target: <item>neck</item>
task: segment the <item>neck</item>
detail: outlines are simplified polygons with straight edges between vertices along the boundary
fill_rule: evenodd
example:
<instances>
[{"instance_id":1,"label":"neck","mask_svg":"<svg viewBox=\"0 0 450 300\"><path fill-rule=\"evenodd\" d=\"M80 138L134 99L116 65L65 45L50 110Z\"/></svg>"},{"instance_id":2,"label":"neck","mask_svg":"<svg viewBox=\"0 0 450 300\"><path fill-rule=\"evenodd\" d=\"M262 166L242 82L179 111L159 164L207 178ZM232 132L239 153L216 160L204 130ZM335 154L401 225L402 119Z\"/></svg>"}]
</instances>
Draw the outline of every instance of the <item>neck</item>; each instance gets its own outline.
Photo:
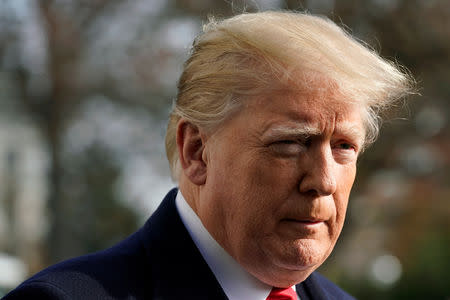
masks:
<instances>
[{"instance_id":1,"label":"neck","mask_svg":"<svg viewBox=\"0 0 450 300\"><path fill-rule=\"evenodd\" d=\"M187 178L186 178L183 173L180 177L179 182L179 189L186 201L192 209L198 216L199 214L199 208L200 190L200 186L194 184Z\"/></svg>"}]
</instances>

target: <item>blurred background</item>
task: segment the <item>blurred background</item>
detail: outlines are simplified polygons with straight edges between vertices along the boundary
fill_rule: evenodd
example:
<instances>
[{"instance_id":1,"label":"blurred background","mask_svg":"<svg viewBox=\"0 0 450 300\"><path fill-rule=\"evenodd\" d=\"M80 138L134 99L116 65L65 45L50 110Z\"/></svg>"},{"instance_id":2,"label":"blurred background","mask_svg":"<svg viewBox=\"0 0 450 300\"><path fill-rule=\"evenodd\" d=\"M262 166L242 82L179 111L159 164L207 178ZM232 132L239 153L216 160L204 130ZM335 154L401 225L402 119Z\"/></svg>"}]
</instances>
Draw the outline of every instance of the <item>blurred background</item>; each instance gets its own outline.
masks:
<instances>
[{"instance_id":1,"label":"blurred background","mask_svg":"<svg viewBox=\"0 0 450 300\"><path fill-rule=\"evenodd\" d=\"M319 270L359 299L450 299L450 104L450 1L444 0L251 0L1 0L0 5L0 296L37 271L60 260L105 248L122 239L142 225L174 183L170 179L163 143L167 117L176 93L177 80L193 39L209 15L224 17L245 11L276 9L291 9L326 15L369 44L384 56L405 65L418 81L420 96L414 96L384 124L379 141L364 153L359 162L359 173L350 201L346 225L334 253Z\"/></svg>"}]
</instances>

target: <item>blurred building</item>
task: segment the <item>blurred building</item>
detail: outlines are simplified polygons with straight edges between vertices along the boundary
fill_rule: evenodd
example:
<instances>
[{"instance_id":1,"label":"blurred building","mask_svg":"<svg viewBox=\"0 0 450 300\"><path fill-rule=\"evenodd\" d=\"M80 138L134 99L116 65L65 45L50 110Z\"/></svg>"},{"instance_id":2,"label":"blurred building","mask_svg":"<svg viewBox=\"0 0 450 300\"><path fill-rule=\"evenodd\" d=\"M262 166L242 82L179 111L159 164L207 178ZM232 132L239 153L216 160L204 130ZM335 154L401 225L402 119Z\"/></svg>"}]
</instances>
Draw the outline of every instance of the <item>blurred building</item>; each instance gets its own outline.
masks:
<instances>
[{"instance_id":1,"label":"blurred building","mask_svg":"<svg viewBox=\"0 0 450 300\"><path fill-rule=\"evenodd\" d=\"M7 116L3 115L0 119L0 252L3 252L0 263L5 262L4 268L0 267L0 284L16 285L28 275L28 267L35 269L42 266L42 257L41 244L46 232L46 215L45 208L47 180L47 159L44 146L35 128L24 122L17 122Z\"/></svg>"}]
</instances>

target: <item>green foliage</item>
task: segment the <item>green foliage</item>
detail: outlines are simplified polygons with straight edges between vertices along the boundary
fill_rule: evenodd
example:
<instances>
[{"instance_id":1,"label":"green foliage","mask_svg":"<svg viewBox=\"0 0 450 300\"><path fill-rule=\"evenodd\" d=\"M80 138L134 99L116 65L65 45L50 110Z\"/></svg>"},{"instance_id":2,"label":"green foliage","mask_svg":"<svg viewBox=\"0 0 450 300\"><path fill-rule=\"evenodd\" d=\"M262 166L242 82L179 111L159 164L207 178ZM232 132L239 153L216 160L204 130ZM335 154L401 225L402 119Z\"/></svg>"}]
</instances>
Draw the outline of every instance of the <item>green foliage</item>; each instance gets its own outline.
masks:
<instances>
[{"instance_id":1,"label":"green foliage","mask_svg":"<svg viewBox=\"0 0 450 300\"><path fill-rule=\"evenodd\" d=\"M449 275L450 265L450 232L449 228L436 228L440 231L428 232L411 250L411 254L407 263L407 268L403 277L396 288L392 291L392 295L390 299L446 299L450 294L450 279Z\"/></svg>"},{"instance_id":2,"label":"green foliage","mask_svg":"<svg viewBox=\"0 0 450 300\"><path fill-rule=\"evenodd\" d=\"M110 156L107 149L98 144L94 144L85 151L75 156L65 158L68 164L64 182L64 200L67 204L65 211L65 226L69 234L65 244L71 246L66 248L66 256L74 256L104 249L111 246L136 230L140 226L137 212L125 204L124 199L119 198L116 186L121 170Z\"/></svg>"}]
</instances>

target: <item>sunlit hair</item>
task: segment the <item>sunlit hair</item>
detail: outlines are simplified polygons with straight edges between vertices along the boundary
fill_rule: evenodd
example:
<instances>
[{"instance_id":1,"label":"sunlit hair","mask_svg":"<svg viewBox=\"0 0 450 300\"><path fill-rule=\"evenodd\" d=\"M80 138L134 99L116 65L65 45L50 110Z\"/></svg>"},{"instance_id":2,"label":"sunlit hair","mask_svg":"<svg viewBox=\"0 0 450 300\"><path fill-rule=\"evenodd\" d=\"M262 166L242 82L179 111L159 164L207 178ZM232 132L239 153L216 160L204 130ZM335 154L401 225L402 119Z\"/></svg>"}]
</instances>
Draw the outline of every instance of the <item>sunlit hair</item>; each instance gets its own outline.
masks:
<instances>
[{"instance_id":1,"label":"sunlit hair","mask_svg":"<svg viewBox=\"0 0 450 300\"><path fill-rule=\"evenodd\" d=\"M395 64L379 57L376 52L354 38L327 18L300 13L288 12L260 12L243 14L221 21L210 20L203 28L203 32L195 39L190 56L186 62L178 84L178 95L170 117L166 137L166 151L170 164L173 177L177 179L179 174L178 155L176 144L176 129L178 121L182 118L198 126L207 132L212 132L241 107L249 97L263 96L280 91L315 91L321 89L341 95L340 99L354 102L361 108L366 130L366 145L374 141L378 134L380 123L380 112L410 92L412 83L410 76Z\"/></svg>"}]
</instances>

